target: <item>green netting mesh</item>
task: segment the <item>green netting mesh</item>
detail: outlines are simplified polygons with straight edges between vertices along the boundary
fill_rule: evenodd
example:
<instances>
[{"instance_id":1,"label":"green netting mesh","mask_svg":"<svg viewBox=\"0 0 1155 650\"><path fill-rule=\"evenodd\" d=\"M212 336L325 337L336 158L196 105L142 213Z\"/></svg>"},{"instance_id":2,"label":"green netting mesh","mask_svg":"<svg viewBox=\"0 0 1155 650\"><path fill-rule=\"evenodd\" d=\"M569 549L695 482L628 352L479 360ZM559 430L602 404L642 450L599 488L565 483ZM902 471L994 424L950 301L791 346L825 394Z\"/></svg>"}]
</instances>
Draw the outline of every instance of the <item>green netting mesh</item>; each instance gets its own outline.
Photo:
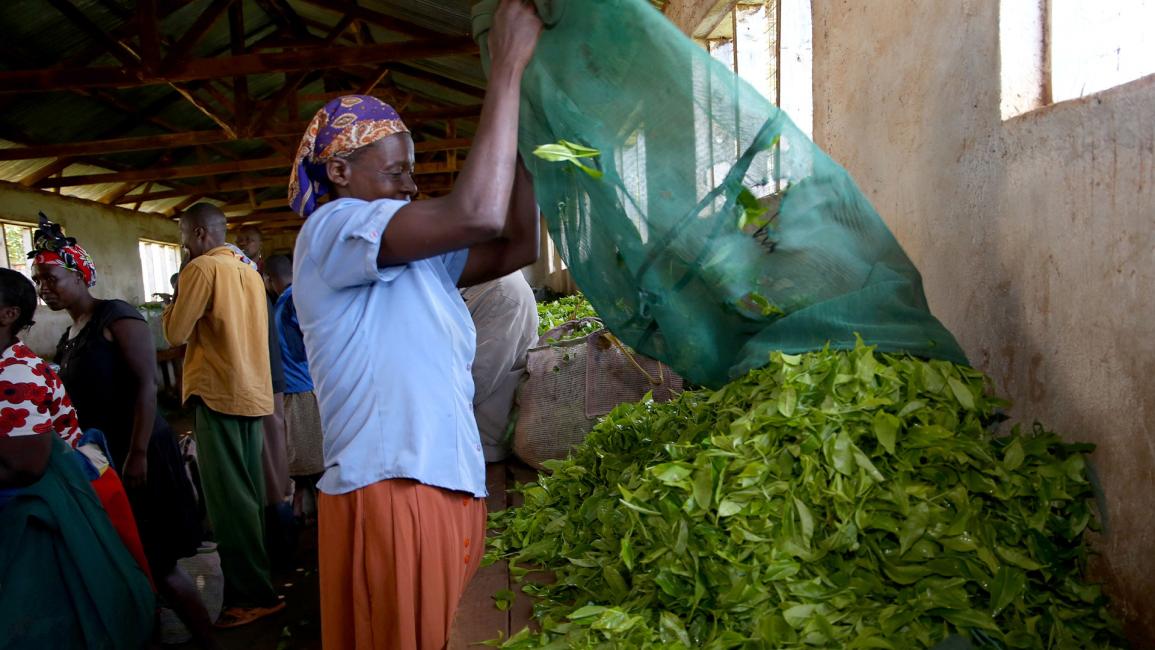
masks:
<instances>
[{"instance_id":1,"label":"green netting mesh","mask_svg":"<svg viewBox=\"0 0 1155 650\"><path fill-rule=\"evenodd\" d=\"M577 283L611 330L636 350L665 362L693 382L714 387L767 362L771 350L795 353L824 347L853 348L856 334L879 349L967 363L958 343L928 310L919 273L849 175L795 126L788 116L679 31L644 0L538 0L547 25L522 84L520 150L535 178L535 189L552 236ZM532 155L536 147L564 140L598 150L599 156L580 161L602 173L598 178L567 162L549 162ZM496 0L486 0L475 8L474 30L488 62L485 41Z\"/></svg>"}]
</instances>

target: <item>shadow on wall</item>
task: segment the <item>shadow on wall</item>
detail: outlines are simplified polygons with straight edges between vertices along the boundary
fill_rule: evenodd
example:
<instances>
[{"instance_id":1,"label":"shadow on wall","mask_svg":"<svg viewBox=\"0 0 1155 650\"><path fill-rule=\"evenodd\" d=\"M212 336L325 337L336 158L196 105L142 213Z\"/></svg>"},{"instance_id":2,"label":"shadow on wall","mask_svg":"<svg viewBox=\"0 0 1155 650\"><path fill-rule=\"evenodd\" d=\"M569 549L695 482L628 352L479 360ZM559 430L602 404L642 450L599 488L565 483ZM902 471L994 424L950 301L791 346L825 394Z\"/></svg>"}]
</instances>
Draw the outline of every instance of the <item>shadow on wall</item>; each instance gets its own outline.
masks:
<instances>
[{"instance_id":1,"label":"shadow on wall","mask_svg":"<svg viewBox=\"0 0 1155 650\"><path fill-rule=\"evenodd\" d=\"M884 4L872 11L845 12L840 3L815 3L815 94L819 143L850 170L921 269L932 308L963 344L973 362L991 376L999 393L1015 401L1011 416L1028 427L1036 418L1069 440L1096 443L1093 459L1104 488L1111 531L1097 540L1097 568L1136 647L1155 647L1155 618L1148 613L1155 598L1155 390L1149 386L1155 371L1155 291L1155 229L1152 225L1155 183L1155 75L1090 97L1058 104L1003 121L1000 107L999 2Z\"/></svg>"}]
</instances>

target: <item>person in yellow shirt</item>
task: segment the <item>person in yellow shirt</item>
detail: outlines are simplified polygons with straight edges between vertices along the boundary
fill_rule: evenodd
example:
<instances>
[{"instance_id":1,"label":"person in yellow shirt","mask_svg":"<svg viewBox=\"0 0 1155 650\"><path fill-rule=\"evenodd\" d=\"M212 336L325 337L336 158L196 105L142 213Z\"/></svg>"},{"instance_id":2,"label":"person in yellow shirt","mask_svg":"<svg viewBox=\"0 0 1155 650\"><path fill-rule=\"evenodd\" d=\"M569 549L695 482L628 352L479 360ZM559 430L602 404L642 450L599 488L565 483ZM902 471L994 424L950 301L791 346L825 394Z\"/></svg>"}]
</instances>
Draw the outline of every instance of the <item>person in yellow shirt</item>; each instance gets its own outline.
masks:
<instances>
[{"instance_id":1,"label":"person in yellow shirt","mask_svg":"<svg viewBox=\"0 0 1155 650\"><path fill-rule=\"evenodd\" d=\"M196 438L206 508L218 545L225 582L226 608L217 624L220 628L243 625L285 608L274 591L263 535L265 483L262 467L263 432L261 419L274 411L268 340L268 310L263 279L244 255L226 243L226 217L219 209L209 204L197 204L180 216L181 242L190 257L180 276L176 297L163 314L164 335L171 345L187 344L183 375L183 400L195 408L194 433Z\"/></svg>"}]
</instances>

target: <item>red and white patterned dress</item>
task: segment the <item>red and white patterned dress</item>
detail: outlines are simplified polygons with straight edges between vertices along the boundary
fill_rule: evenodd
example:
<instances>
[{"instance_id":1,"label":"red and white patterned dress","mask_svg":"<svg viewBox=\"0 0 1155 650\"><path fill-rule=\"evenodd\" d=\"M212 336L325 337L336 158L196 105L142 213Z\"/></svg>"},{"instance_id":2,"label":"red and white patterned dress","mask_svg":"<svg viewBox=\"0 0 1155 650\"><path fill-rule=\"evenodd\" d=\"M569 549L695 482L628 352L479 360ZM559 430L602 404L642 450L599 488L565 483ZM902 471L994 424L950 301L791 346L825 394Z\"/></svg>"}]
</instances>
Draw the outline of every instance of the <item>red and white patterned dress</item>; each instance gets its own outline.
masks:
<instances>
[{"instance_id":1,"label":"red and white patterned dress","mask_svg":"<svg viewBox=\"0 0 1155 650\"><path fill-rule=\"evenodd\" d=\"M0 437L29 436L53 431L74 448L82 436L75 411L59 377L46 363L21 342L18 341L0 354Z\"/></svg>"},{"instance_id":2,"label":"red and white patterned dress","mask_svg":"<svg viewBox=\"0 0 1155 650\"><path fill-rule=\"evenodd\" d=\"M52 368L21 342L18 341L0 354L0 437L30 436L53 431L75 449L82 436L76 412L61 380ZM151 583L152 579L137 528L125 490L116 471L108 465L107 457L95 443L90 443L79 449L96 471L98 478L92 479L91 484L119 536Z\"/></svg>"}]
</instances>

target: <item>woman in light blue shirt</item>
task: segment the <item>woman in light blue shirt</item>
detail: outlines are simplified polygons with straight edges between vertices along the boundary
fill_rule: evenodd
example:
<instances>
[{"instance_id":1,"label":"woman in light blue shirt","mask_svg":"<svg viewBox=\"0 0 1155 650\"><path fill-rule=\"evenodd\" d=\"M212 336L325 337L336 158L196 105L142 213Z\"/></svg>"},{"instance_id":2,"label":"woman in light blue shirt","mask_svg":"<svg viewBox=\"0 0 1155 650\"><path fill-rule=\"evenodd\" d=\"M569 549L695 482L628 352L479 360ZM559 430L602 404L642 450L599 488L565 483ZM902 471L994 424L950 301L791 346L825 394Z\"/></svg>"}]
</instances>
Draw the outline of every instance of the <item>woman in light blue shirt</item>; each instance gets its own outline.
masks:
<instances>
[{"instance_id":1,"label":"woman in light blue shirt","mask_svg":"<svg viewBox=\"0 0 1155 650\"><path fill-rule=\"evenodd\" d=\"M307 220L298 238L294 258L294 297L323 421L325 472L319 483L319 547L323 643L326 648L440 648L445 645L458 600L482 558L485 535L485 467L472 407L475 332L457 288L503 276L536 260L538 249L538 215L529 174L516 158L521 77L542 27L531 2L502 0L490 38L493 62L488 91L469 158L450 195L416 202L414 143L399 115L389 106L367 95L334 99L317 113L302 139L290 182L290 205ZM316 200L327 193L333 198L321 206Z\"/></svg>"}]
</instances>

